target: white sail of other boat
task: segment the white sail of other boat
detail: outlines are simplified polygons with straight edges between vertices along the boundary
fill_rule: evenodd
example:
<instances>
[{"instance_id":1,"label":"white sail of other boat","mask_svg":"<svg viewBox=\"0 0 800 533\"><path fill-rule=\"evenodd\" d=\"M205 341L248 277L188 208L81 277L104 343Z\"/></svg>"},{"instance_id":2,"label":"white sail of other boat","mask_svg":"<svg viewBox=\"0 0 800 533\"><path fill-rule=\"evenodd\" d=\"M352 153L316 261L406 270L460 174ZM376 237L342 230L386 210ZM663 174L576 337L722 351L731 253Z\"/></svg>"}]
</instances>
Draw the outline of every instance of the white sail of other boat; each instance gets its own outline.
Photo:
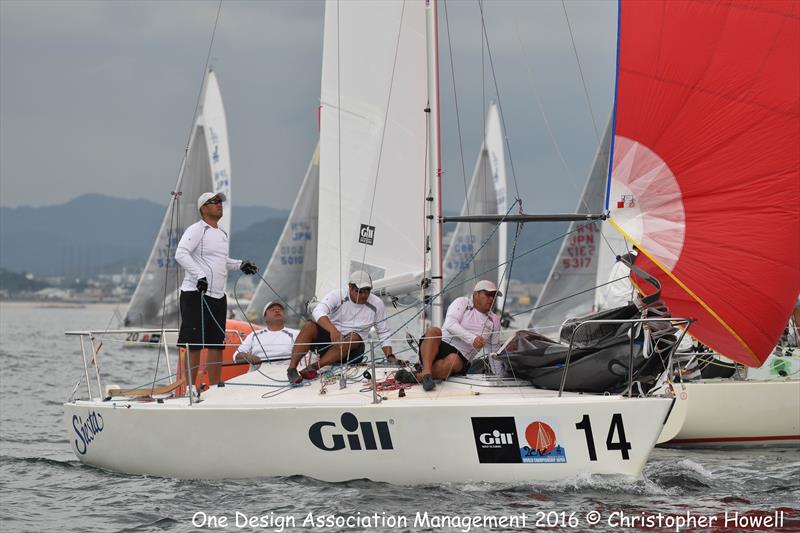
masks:
<instances>
[{"instance_id":1,"label":"white sail of other boat","mask_svg":"<svg viewBox=\"0 0 800 533\"><path fill-rule=\"evenodd\" d=\"M314 296L317 266L318 205L319 201L319 146L317 146L307 169L301 186L281 235L264 272L263 277L256 289L246 311L247 317L258 321L263 320L262 311L268 301L279 300L287 306L287 322L296 324L305 311L305 303Z\"/></svg>"},{"instance_id":2,"label":"white sail of other boat","mask_svg":"<svg viewBox=\"0 0 800 533\"><path fill-rule=\"evenodd\" d=\"M342 285L352 271L365 270L372 276L375 286L397 293L412 290L419 282L425 269L424 237L425 233L424 200L426 193L426 113L425 10L400 2L327 2L325 16L321 100L319 215L320 224L318 241L316 291L318 298Z\"/></svg>"},{"instance_id":3,"label":"white sail of other boat","mask_svg":"<svg viewBox=\"0 0 800 533\"><path fill-rule=\"evenodd\" d=\"M231 215L231 169L226 120L220 90L215 72L209 68L203 88L201 102L190 137L188 148L174 189L179 195L172 194L152 250L124 317L124 326L176 328L179 323L177 290L183 278L183 273L173 255L184 229L200 219L195 200L204 192L211 191L225 194L224 215L219 222L219 227L229 234Z\"/></svg>"},{"instance_id":4,"label":"white sail of other boat","mask_svg":"<svg viewBox=\"0 0 800 533\"><path fill-rule=\"evenodd\" d=\"M468 292L476 279L496 278L498 287L504 294L508 281L506 274L507 238L507 224L500 224L498 228L491 224L459 222L456 226L444 259L444 284L451 287L446 293L445 299L449 301ZM485 135L461 213L463 215L502 215L506 213L506 180L503 138L497 105L492 102L487 113ZM502 308L502 298L497 298L496 307Z\"/></svg>"},{"instance_id":5,"label":"white sail of other boat","mask_svg":"<svg viewBox=\"0 0 800 533\"><path fill-rule=\"evenodd\" d=\"M528 327L534 327L542 333L554 339L558 339L559 327L565 319L590 314L595 304L595 287L603 282L618 250L624 250L624 243L619 233L599 222L582 222L571 222L535 307L528 318ZM612 127L610 120L607 125L575 212L588 213L600 213L604 210ZM606 266L600 264L611 263Z\"/></svg>"}]
</instances>

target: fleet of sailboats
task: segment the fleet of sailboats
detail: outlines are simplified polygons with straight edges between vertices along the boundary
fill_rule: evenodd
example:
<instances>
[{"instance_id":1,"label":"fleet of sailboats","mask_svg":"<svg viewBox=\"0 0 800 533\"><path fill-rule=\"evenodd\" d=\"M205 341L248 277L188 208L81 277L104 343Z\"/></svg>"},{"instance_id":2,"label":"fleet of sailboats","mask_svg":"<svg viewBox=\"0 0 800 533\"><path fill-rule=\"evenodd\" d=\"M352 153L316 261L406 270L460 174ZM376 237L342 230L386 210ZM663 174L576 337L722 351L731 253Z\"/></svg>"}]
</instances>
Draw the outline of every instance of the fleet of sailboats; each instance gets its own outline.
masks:
<instances>
[{"instance_id":1,"label":"fleet of sailboats","mask_svg":"<svg viewBox=\"0 0 800 533\"><path fill-rule=\"evenodd\" d=\"M756 366L772 349L798 292L798 154L786 144L798 140L797 72L788 72L783 62L800 43L796 25L781 23L797 13L687 2L661 2L660 12L647 3L621 1L616 112L594 164L598 176L608 159L605 203L612 227L642 251L644 270L663 284L662 296L675 317L693 318L692 333L732 359ZM371 365L334 368L298 387L286 384L284 368L271 365L204 392L200 402L189 396L165 396L145 403L123 395L105 397L97 371L97 396L65 403L65 422L73 449L81 462L115 471L186 478L237 478L299 474L329 481L363 478L405 484L471 480L520 481L564 479L581 474L640 474L676 401L674 387L645 397L563 393L537 389L518 379L478 374L448 379L430 394L415 386L399 392L393 385L394 368L373 359ZM332 2L326 2L319 146L270 264L267 288L281 297L304 299L337 288L357 269L371 273L377 294L394 298L411 296L426 304L426 309L405 308L404 324L441 323L443 286L448 275L442 244L436 1ZM479 203L502 216L506 198L500 181L502 153L488 130L477 168L494 176ZM773 276L763 281L764 254L755 254L750 236L786 253L772 262ZM285 252L316 266L313 273L276 267ZM730 214L750 208L743 221L753 232L724 233ZM761 40L765 34L781 37L754 57L743 36ZM254 443L263 461L230 452L243 442ZM771 152L764 162L749 157L755 147ZM600 229L584 234L599 247ZM596 283L597 276L583 272L580 283ZM771 200L753 209L754 196ZM783 232L766 231L777 224L789 229ZM457 229L454 243L470 232ZM578 261L575 268L596 268ZM719 46L702 46L710 38Z\"/></svg>"}]
</instances>

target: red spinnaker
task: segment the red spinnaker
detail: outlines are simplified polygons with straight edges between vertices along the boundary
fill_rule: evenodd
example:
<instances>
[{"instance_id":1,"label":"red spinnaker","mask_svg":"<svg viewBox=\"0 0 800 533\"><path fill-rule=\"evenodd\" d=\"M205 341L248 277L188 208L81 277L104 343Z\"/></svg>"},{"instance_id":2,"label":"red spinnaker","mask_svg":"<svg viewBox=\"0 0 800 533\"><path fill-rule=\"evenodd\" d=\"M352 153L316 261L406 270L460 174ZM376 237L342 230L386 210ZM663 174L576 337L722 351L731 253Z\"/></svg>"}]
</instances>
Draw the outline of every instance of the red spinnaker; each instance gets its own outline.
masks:
<instances>
[{"instance_id":1,"label":"red spinnaker","mask_svg":"<svg viewBox=\"0 0 800 533\"><path fill-rule=\"evenodd\" d=\"M644 251L636 262L663 283L662 297L675 317L697 318L689 333L724 355L749 366L759 366L772 351L783 330L800 291L800 1L743 1L621 0L620 7L619 65L612 170L607 203L614 224Z\"/></svg>"}]
</instances>

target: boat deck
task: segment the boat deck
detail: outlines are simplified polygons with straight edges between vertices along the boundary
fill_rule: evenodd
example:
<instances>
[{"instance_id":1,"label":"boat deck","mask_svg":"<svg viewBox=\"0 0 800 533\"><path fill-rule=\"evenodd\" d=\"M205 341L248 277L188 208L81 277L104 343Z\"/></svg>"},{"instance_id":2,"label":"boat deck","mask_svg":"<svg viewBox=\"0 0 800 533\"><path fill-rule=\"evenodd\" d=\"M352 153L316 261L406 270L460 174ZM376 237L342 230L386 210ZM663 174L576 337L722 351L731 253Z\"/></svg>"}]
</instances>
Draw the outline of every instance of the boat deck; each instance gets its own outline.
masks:
<instances>
[{"instance_id":1,"label":"boat deck","mask_svg":"<svg viewBox=\"0 0 800 533\"><path fill-rule=\"evenodd\" d=\"M337 370L322 372L316 379L303 381L300 385L288 385L286 379L286 365L263 365L258 369L227 381L223 387L215 386L202 393L200 402L194 405L199 408L231 407L308 406L360 406L375 403L372 387L372 380L364 377L365 372L373 371L368 365L353 365L343 374ZM566 392L560 399L557 391L538 389L532 386L528 382L479 374L454 377L446 381L439 381L434 391L426 392L420 384L397 384L392 378L398 367L389 366L376 368L379 403L390 402L394 405L428 404L445 405L452 402L461 405L466 400L475 405L525 401L560 402L582 401L587 395ZM188 403L188 397L168 398L159 403L148 401L142 402L120 397L111 400L129 402L143 407L184 406ZM603 398L614 399L620 396L608 396L588 395L594 399ZM346 382L342 388L343 375Z\"/></svg>"}]
</instances>

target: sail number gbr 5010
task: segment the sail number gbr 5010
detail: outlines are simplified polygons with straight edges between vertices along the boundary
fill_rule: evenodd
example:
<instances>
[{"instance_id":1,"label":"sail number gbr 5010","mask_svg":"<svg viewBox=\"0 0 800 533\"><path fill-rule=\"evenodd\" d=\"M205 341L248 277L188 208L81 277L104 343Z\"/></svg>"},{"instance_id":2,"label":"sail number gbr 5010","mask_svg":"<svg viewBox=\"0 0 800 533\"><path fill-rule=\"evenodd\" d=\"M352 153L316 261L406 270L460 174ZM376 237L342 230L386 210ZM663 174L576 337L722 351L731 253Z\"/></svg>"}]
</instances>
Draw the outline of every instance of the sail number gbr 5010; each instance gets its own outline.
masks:
<instances>
[{"instance_id":1,"label":"sail number gbr 5010","mask_svg":"<svg viewBox=\"0 0 800 533\"><path fill-rule=\"evenodd\" d=\"M629 460L629 451L632 447L631 443L626 439L623 421L621 413L615 413L612 417L606 440L606 446L607 450L612 451L618 450L621 454L623 460ZM588 414L584 414L582 418L575 426L576 429L584 431L590 461L597 461L597 455L591 421Z\"/></svg>"}]
</instances>

